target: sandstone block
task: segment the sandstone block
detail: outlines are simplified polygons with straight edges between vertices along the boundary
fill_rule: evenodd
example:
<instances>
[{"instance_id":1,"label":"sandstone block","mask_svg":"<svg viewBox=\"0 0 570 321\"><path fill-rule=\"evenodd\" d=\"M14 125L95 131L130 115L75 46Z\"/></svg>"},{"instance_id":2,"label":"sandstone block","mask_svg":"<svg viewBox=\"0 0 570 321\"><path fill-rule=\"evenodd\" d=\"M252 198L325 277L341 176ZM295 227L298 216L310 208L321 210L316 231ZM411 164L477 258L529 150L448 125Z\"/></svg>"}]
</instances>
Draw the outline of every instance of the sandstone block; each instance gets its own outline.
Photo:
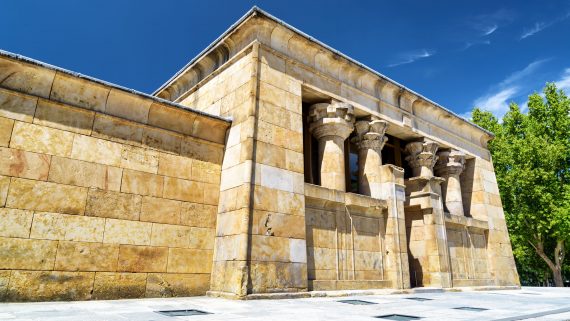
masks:
<instances>
[{"instance_id":1,"label":"sandstone block","mask_svg":"<svg viewBox=\"0 0 570 321\"><path fill-rule=\"evenodd\" d=\"M111 90L107 99L105 113L115 116L134 121L142 123L147 123L150 105L152 104L152 100L134 96L133 95L124 91L117 89L111 89Z\"/></svg>"},{"instance_id":2,"label":"sandstone block","mask_svg":"<svg viewBox=\"0 0 570 321\"><path fill-rule=\"evenodd\" d=\"M85 214L89 216L134 220L138 220L140 213L142 197L138 195L128 194L110 191L106 191L97 189L90 189L87 198Z\"/></svg>"},{"instance_id":3,"label":"sandstone block","mask_svg":"<svg viewBox=\"0 0 570 321\"><path fill-rule=\"evenodd\" d=\"M150 107L148 122L149 125L155 126L161 128L175 131L186 135L190 135L192 126L196 117L195 114L165 106L160 104L154 103Z\"/></svg>"},{"instance_id":4,"label":"sandstone block","mask_svg":"<svg viewBox=\"0 0 570 321\"><path fill-rule=\"evenodd\" d=\"M157 197L161 197L163 193L164 177L158 175L142 172L130 170L124 170L123 175L121 187L121 192L128 193L143 195L148 195Z\"/></svg>"},{"instance_id":5,"label":"sandstone block","mask_svg":"<svg viewBox=\"0 0 570 321\"><path fill-rule=\"evenodd\" d=\"M103 218L82 216L73 216L65 215L64 221L65 227L65 240L72 241L97 242L102 242L103 238L105 223L105 219Z\"/></svg>"},{"instance_id":6,"label":"sandstone block","mask_svg":"<svg viewBox=\"0 0 570 321\"><path fill-rule=\"evenodd\" d=\"M259 261L267 261L290 262L290 244L288 238L284 238L272 236L252 235L252 247L251 254L252 260Z\"/></svg>"},{"instance_id":7,"label":"sandstone block","mask_svg":"<svg viewBox=\"0 0 570 321\"><path fill-rule=\"evenodd\" d=\"M8 60L4 59L2 63L2 68L0 71L0 79L3 79L2 83L2 87L12 89L18 92L22 92L37 96L48 98L52 84L56 71L47 69L42 67L28 64L22 64L15 60Z\"/></svg>"},{"instance_id":8,"label":"sandstone block","mask_svg":"<svg viewBox=\"0 0 570 321\"><path fill-rule=\"evenodd\" d=\"M170 248L169 253L167 271L169 273L210 273L212 266L212 258L213 252L209 250L185 249L177 248Z\"/></svg>"},{"instance_id":9,"label":"sandstone block","mask_svg":"<svg viewBox=\"0 0 570 321\"><path fill-rule=\"evenodd\" d=\"M37 97L29 96L15 92L4 89L0 89L0 117L4 117L20 121L31 123L33 119L38 99Z\"/></svg>"},{"instance_id":10,"label":"sandstone block","mask_svg":"<svg viewBox=\"0 0 570 321\"><path fill-rule=\"evenodd\" d=\"M79 242L72 242L62 241L59 243L54 270L73 271L115 271L117 268L117 263L119 251L119 245L110 244Z\"/></svg>"},{"instance_id":11,"label":"sandstone block","mask_svg":"<svg viewBox=\"0 0 570 321\"><path fill-rule=\"evenodd\" d=\"M188 137L182 141L181 150L181 155L200 160L207 162L213 162L211 163L221 164L223 156L223 145L211 144Z\"/></svg>"},{"instance_id":12,"label":"sandstone block","mask_svg":"<svg viewBox=\"0 0 570 321\"><path fill-rule=\"evenodd\" d=\"M119 252L118 270L128 272L165 272L166 270L168 254L168 248L164 247L134 246L128 245L121 245Z\"/></svg>"},{"instance_id":13,"label":"sandstone block","mask_svg":"<svg viewBox=\"0 0 570 321\"><path fill-rule=\"evenodd\" d=\"M6 297L7 301L46 301L59 300L63 301L76 300L87 300L91 298L91 293L93 285L93 278L94 272L71 272L49 271L13 271Z\"/></svg>"},{"instance_id":14,"label":"sandstone block","mask_svg":"<svg viewBox=\"0 0 570 321\"><path fill-rule=\"evenodd\" d=\"M198 160L194 160L192 163L192 179L197 181L214 184L219 184L221 172L221 168L219 164L205 162Z\"/></svg>"},{"instance_id":15,"label":"sandstone block","mask_svg":"<svg viewBox=\"0 0 570 321\"><path fill-rule=\"evenodd\" d=\"M35 213L34 216L32 227L31 226L30 238L35 239L63 240L65 237L67 225L66 224L66 215L55 213Z\"/></svg>"},{"instance_id":16,"label":"sandstone block","mask_svg":"<svg viewBox=\"0 0 570 321\"><path fill-rule=\"evenodd\" d=\"M194 249L206 249L210 250L214 248L215 233L214 229L194 227L190 227L190 234L189 243L188 247Z\"/></svg>"},{"instance_id":17,"label":"sandstone block","mask_svg":"<svg viewBox=\"0 0 570 321\"><path fill-rule=\"evenodd\" d=\"M11 181L9 194L6 202L7 207L32 210L83 215L85 208L85 202L87 194L87 188L30 180L25 179L13 178Z\"/></svg>"},{"instance_id":18,"label":"sandstone block","mask_svg":"<svg viewBox=\"0 0 570 321\"><path fill-rule=\"evenodd\" d=\"M9 187L10 183L10 178L5 176L0 176L0 207L4 207L4 206L6 203L8 192Z\"/></svg>"},{"instance_id":19,"label":"sandstone block","mask_svg":"<svg viewBox=\"0 0 570 321\"><path fill-rule=\"evenodd\" d=\"M154 223L152 227L152 232L151 245L154 246L182 247L188 247L189 243L190 231L190 227L185 226L162 224L158 224Z\"/></svg>"},{"instance_id":20,"label":"sandstone block","mask_svg":"<svg viewBox=\"0 0 570 321\"><path fill-rule=\"evenodd\" d=\"M70 156L72 147L74 134L70 132L57 129L50 128L28 123L15 122L10 143L10 147L35 152L60 156Z\"/></svg>"},{"instance_id":21,"label":"sandstone block","mask_svg":"<svg viewBox=\"0 0 570 321\"><path fill-rule=\"evenodd\" d=\"M5 147L9 145L10 140L14 123L14 120L8 119L9 118L0 117L0 146L4 146Z\"/></svg>"},{"instance_id":22,"label":"sandstone block","mask_svg":"<svg viewBox=\"0 0 570 321\"><path fill-rule=\"evenodd\" d=\"M147 282L146 297L176 297L189 296L204 295L209 288L210 278L210 274L176 274L152 273L148 275Z\"/></svg>"},{"instance_id":23,"label":"sandstone block","mask_svg":"<svg viewBox=\"0 0 570 321\"><path fill-rule=\"evenodd\" d=\"M192 178L192 160L191 158L163 153L160 153L159 159L159 163L158 174L177 178L181 178L189 180L193 179Z\"/></svg>"},{"instance_id":24,"label":"sandstone block","mask_svg":"<svg viewBox=\"0 0 570 321\"><path fill-rule=\"evenodd\" d=\"M282 214L255 210L253 216L253 227L252 234L269 235L281 237L288 237L300 239L304 239L306 234L305 229L305 221L304 217L297 215Z\"/></svg>"},{"instance_id":25,"label":"sandstone block","mask_svg":"<svg viewBox=\"0 0 570 321\"><path fill-rule=\"evenodd\" d=\"M11 274L11 271L7 270L9 271L0 271L0 301L5 301L6 299L6 294L8 290L8 287Z\"/></svg>"},{"instance_id":26,"label":"sandstone block","mask_svg":"<svg viewBox=\"0 0 570 321\"><path fill-rule=\"evenodd\" d=\"M136 298L141 298L145 296L147 273L126 273L104 272L97 272L95 276L93 292L93 299L100 300Z\"/></svg>"},{"instance_id":27,"label":"sandstone block","mask_svg":"<svg viewBox=\"0 0 570 321\"><path fill-rule=\"evenodd\" d=\"M240 234L238 235L233 235L220 237L216 237L215 243L216 245L216 249L214 255L214 262L225 261L245 261L247 257L248 238L247 234Z\"/></svg>"},{"instance_id":28,"label":"sandstone block","mask_svg":"<svg viewBox=\"0 0 570 321\"><path fill-rule=\"evenodd\" d=\"M123 170L120 168L93 163L55 156L52 160L48 180L52 182L85 187L93 187L105 190L119 191L121 185L121 181Z\"/></svg>"},{"instance_id":29,"label":"sandstone block","mask_svg":"<svg viewBox=\"0 0 570 321\"><path fill-rule=\"evenodd\" d=\"M184 202L186 203L182 203L180 217L180 224L190 226L198 227L215 228L216 226L217 206L200 204L196 203L188 203Z\"/></svg>"},{"instance_id":30,"label":"sandstone block","mask_svg":"<svg viewBox=\"0 0 570 321\"><path fill-rule=\"evenodd\" d=\"M161 198L158 198L146 196L142 198L142 204L140 218L141 221L169 224L181 224L181 213L182 203L178 201Z\"/></svg>"},{"instance_id":31,"label":"sandstone block","mask_svg":"<svg viewBox=\"0 0 570 321\"><path fill-rule=\"evenodd\" d=\"M249 233L249 211L246 207L242 209L220 213L219 212L217 219L218 224L216 224L216 236L223 236L245 234ZM252 233L256 233L259 231L255 228L257 227L254 222ZM255 215L254 218L255 221Z\"/></svg>"},{"instance_id":32,"label":"sandstone block","mask_svg":"<svg viewBox=\"0 0 570 321\"><path fill-rule=\"evenodd\" d=\"M145 146L161 151L179 154L181 149L181 144L183 136L170 131L155 128L145 127L143 130L142 138L142 142Z\"/></svg>"},{"instance_id":33,"label":"sandstone block","mask_svg":"<svg viewBox=\"0 0 570 321\"><path fill-rule=\"evenodd\" d=\"M50 270L53 268L57 247L57 241L23 239L17 238L0 238L0 269L16 269L39 270Z\"/></svg>"},{"instance_id":34,"label":"sandstone block","mask_svg":"<svg viewBox=\"0 0 570 321\"><path fill-rule=\"evenodd\" d=\"M33 123L39 125L59 129L66 131L73 132L85 135L90 135L93 126L94 112L79 108L72 107L42 99L40 99L37 104L36 110Z\"/></svg>"},{"instance_id":35,"label":"sandstone block","mask_svg":"<svg viewBox=\"0 0 570 321\"><path fill-rule=\"evenodd\" d=\"M149 245L151 239L152 223L134 221L111 219L106 219L104 238L103 242L108 243L128 244L139 245Z\"/></svg>"},{"instance_id":36,"label":"sandstone block","mask_svg":"<svg viewBox=\"0 0 570 321\"><path fill-rule=\"evenodd\" d=\"M169 177L165 177L164 190L164 197L166 198L190 202L197 203L202 203L204 200L204 183L180 179L173 178Z\"/></svg>"},{"instance_id":37,"label":"sandstone block","mask_svg":"<svg viewBox=\"0 0 570 321\"><path fill-rule=\"evenodd\" d=\"M132 146L127 145L123 145L121 152L121 167L134 170L152 173L156 174L158 170L158 152L154 150Z\"/></svg>"},{"instance_id":38,"label":"sandstone block","mask_svg":"<svg viewBox=\"0 0 570 321\"><path fill-rule=\"evenodd\" d=\"M93 126L93 137L97 137L123 143L139 145L142 141L143 126L131 121L126 120L101 114L96 114Z\"/></svg>"},{"instance_id":39,"label":"sandstone block","mask_svg":"<svg viewBox=\"0 0 570 321\"><path fill-rule=\"evenodd\" d=\"M112 142L106 140L80 135L76 135L74 142L73 140L72 158L90 162L119 167L121 163L122 145L118 143Z\"/></svg>"},{"instance_id":40,"label":"sandstone block","mask_svg":"<svg viewBox=\"0 0 570 321\"><path fill-rule=\"evenodd\" d=\"M54 79L51 91L50 98L53 100L97 111L104 111L107 97L109 93L109 89L102 85L78 78L60 73L57 73Z\"/></svg>"},{"instance_id":41,"label":"sandstone block","mask_svg":"<svg viewBox=\"0 0 570 321\"><path fill-rule=\"evenodd\" d=\"M33 153L15 149L0 147L0 174L3 175L19 177L40 180L46 180L48 176L48 172L50 167L50 156L48 155Z\"/></svg>"},{"instance_id":42,"label":"sandstone block","mask_svg":"<svg viewBox=\"0 0 570 321\"><path fill-rule=\"evenodd\" d=\"M203 188L204 198L203 200L204 204L212 205L216 205L219 203L219 199L220 189L218 184L215 184L203 183Z\"/></svg>"},{"instance_id":43,"label":"sandstone block","mask_svg":"<svg viewBox=\"0 0 570 321\"><path fill-rule=\"evenodd\" d=\"M30 230L32 222L33 216L33 212L29 211L13 209L0 208L0 236L5 237L24 238L28 238L30 234Z\"/></svg>"}]
</instances>

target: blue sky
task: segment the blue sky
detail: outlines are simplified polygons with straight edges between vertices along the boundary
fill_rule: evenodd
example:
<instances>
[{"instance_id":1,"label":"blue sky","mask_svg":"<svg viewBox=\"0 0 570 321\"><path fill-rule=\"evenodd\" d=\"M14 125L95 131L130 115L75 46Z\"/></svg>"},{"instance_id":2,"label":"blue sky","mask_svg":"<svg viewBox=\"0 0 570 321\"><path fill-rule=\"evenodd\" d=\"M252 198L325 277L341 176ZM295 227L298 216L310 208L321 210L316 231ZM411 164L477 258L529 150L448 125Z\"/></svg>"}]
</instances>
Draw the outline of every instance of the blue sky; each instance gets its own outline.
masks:
<instances>
[{"instance_id":1,"label":"blue sky","mask_svg":"<svg viewBox=\"0 0 570 321\"><path fill-rule=\"evenodd\" d=\"M556 82L570 93L570 0L526 1L309 1L284 0L280 1L177 1L173 0L52 1L4 0L0 3L0 48L144 92L151 93L217 37L255 4L297 28L463 116L476 104L501 116L511 101L523 104L530 93L541 90L547 81Z\"/></svg>"}]
</instances>

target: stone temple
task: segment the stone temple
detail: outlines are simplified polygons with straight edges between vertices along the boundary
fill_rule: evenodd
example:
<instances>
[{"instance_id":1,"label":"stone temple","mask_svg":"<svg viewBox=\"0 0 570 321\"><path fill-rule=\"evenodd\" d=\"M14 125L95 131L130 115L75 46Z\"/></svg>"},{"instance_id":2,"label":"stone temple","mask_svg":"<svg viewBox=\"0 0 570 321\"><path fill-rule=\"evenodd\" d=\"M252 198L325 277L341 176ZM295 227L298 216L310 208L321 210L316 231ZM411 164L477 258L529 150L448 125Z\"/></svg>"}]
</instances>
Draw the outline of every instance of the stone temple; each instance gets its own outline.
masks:
<instances>
[{"instance_id":1,"label":"stone temple","mask_svg":"<svg viewBox=\"0 0 570 321\"><path fill-rule=\"evenodd\" d=\"M306 296L312 291L371 289L518 287L519 283L490 154L486 146L492 134L417 93L312 38L255 7L154 93L145 94L6 52L0 52L0 301L76 300L206 295L242 298Z\"/></svg>"}]
</instances>

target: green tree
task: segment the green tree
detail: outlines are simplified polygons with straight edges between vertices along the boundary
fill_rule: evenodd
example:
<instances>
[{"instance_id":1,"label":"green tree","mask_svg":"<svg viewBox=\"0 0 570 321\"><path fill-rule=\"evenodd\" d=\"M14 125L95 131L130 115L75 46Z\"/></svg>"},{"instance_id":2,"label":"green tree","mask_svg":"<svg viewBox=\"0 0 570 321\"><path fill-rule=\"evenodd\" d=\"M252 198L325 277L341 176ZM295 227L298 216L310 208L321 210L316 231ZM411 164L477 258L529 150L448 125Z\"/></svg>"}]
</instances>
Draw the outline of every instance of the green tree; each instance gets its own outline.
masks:
<instances>
[{"instance_id":1,"label":"green tree","mask_svg":"<svg viewBox=\"0 0 570 321\"><path fill-rule=\"evenodd\" d=\"M541 258L551 271L556 286L563 286L564 261L568 242L570 238L570 100L562 90L558 90L554 84L548 83L544 89L544 98L536 93L529 96L527 113L522 112L518 105L512 103L501 122L490 112L475 108L472 112L472 118L475 123L493 132L496 136L488 145L492 155L504 209L516 256L519 263L528 262L530 256L523 250L531 248Z\"/></svg>"}]
</instances>

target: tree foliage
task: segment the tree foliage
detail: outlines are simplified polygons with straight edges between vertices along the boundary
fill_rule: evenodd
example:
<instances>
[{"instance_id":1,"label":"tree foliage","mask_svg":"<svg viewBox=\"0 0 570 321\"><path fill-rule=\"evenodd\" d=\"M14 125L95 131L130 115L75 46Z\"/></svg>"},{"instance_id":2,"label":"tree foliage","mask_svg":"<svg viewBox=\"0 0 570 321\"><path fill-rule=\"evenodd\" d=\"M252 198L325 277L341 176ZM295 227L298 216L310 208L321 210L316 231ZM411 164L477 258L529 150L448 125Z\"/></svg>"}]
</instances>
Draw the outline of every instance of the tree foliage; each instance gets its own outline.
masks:
<instances>
[{"instance_id":1,"label":"tree foliage","mask_svg":"<svg viewBox=\"0 0 570 321\"><path fill-rule=\"evenodd\" d=\"M525 262L527 268L533 257L539 256L551 271L556 285L561 286L563 282L562 277L566 247L570 239L570 99L553 84L549 82L544 89L544 97L536 93L528 97L528 112L523 112L517 104L511 103L509 110L500 122L492 113L476 108L472 111L472 118L475 123L493 132L496 136L488 145L492 155L504 209L517 263ZM533 254L527 252L534 250Z\"/></svg>"}]
</instances>

